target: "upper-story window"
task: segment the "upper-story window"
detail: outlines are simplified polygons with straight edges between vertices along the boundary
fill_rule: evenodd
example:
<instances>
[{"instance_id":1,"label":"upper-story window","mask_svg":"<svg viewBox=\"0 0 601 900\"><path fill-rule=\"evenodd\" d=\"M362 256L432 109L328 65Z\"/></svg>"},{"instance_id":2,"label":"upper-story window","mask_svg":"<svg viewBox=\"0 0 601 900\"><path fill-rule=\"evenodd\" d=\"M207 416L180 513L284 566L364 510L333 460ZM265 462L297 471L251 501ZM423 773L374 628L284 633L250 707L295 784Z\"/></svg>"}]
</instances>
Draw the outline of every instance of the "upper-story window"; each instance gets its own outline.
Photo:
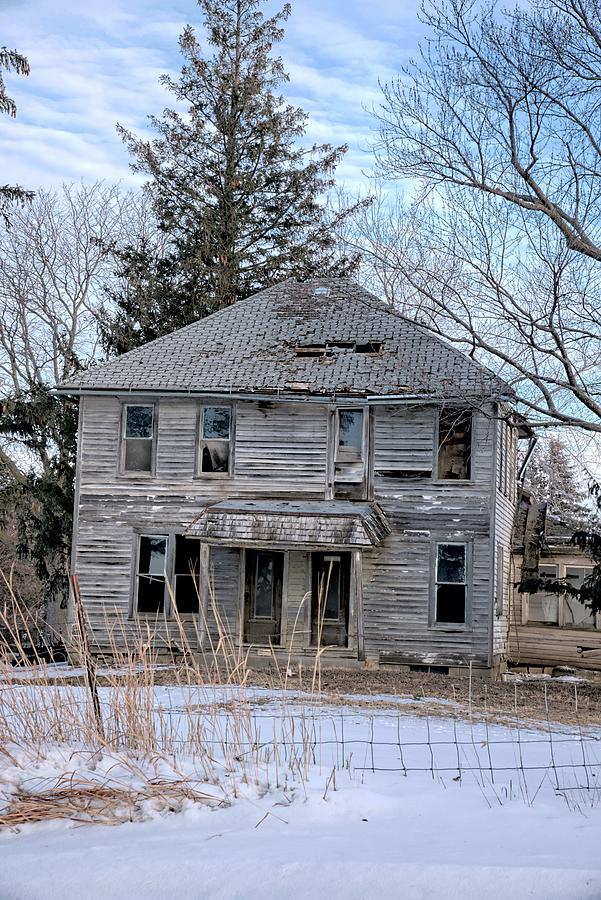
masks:
<instances>
[{"instance_id":1,"label":"upper-story window","mask_svg":"<svg viewBox=\"0 0 601 900\"><path fill-rule=\"evenodd\" d=\"M444 479L469 480L471 476L472 446L472 414L470 410L459 408L442 408L439 413L437 467L437 479Z\"/></svg>"},{"instance_id":2,"label":"upper-story window","mask_svg":"<svg viewBox=\"0 0 601 900\"><path fill-rule=\"evenodd\" d=\"M362 409L340 409L338 413L338 431L337 460L362 460L364 455L364 414Z\"/></svg>"},{"instance_id":3,"label":"upper-story window","mask_svg":"<svg viewBox=\"0 0 601 900\"><path fill-rule=\"evenodd\" d=\"M497 488L505 497L510 498L514 495L516 482L517 452L516 431L505 420L499 421L498 441L497 484Z\"/></svg>"},{"instance_id":4,"label":"upper-story window","mask_svg":"<svg viewBox=\"0 0 601 900\"><path fill-rule=\"evenodd\" d=\"M334 496L338 499L365 499L367 495L367 411L360 408L343 408L336 411L335 449L334 466Z\"/></svg>"},{"instance_id":5,"label":"upper-story window","mask_svg":"<svg viewBox=\"0 0 601 900\"><path fill-rule=\"evenodd\" d=\"M151 473L153 468L155 423L155 411L153 405L132 405L128 404L124 406L122 441L122 468L123 472L140 473Z\"/></svg>"},{"instance_id":6,"label":"upper-story window","mask_svg":"<svg viewBox=\"0 0 601 900\"><path fill-rule=\"evenodd\" d=\"M232 438L232 408L228 406L204 406L201 411L200 424L199 459L198 471L202 474L229 474L231 470L232 456L231 450Z\"/></svg>"}]
</instances>

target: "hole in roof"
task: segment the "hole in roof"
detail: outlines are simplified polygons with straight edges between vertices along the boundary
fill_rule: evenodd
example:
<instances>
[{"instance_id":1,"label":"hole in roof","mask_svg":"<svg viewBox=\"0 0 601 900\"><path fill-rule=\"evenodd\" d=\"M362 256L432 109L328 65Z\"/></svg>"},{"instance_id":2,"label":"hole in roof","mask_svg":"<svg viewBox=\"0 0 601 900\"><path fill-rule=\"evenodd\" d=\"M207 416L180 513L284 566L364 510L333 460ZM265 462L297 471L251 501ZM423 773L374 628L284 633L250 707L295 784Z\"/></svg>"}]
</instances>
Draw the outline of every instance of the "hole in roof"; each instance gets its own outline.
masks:
<instances>
[{"instance_id":1,"label":"hole in roof","mask_svg":"<svg viewBox=\"0 0 601 900\"><path fill-rule=\"evenodd\" d=\"M317 344L295 345L294 350L297 357L330 357L338 353L346 351L361 354L376 355L382 350L383 342L379 341L365 341L361 342L343 341L329 341L322 344Z\"/></svg>"},{"instance_id":2,"label":"hole in roof","mask_svg":"<svg viewBox=\"0 0 601 900\"><path fill-rule=\"evenodd\" d=\"M316 287L313 291L313 296L321 296L326 297L330 295L331 291L330 287Z\"/></svg>"}]
</instances>

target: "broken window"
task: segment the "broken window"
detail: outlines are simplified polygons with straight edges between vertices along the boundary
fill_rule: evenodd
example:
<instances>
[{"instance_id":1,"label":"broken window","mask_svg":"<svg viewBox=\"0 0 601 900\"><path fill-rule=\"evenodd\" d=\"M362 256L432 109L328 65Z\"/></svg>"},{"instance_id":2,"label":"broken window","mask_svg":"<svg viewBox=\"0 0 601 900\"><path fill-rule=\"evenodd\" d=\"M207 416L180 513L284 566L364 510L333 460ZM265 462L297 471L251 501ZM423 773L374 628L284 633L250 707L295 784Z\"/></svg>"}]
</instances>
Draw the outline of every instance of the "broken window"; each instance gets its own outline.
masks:
<instances>
[{"instance_id":1,"label":"broken window","mask_svg":"<svg viewBox=\"0 0 601 900\"><path fill-rule=\"evenodd\" d=\"M280 552L264 552L247 550L245 561L245 610L244 639L246 643L265 645L276 645L280 643L281 612L283 585L283 572L284 554Z\"/></svg>"},{"instance_id":2,"label":"broken window","mask_svg":"<svg viewBox=\"0 0 601 900\"><path fill-rule=\"evenodd\" d=\"M165 566L166 562L168 538L164 536L142 535L139 539L136 596L136 609L138 613L159 614L164 611L166 576Z\"/></svg>"},{"instance_id":3,"label":"broken window","mask_svg":"<svg viewBox=\"0 0 601 900\"><path fill-rule=\"evenodd\" d=\"M316 645L331 645L346 646L348 642L348 621L350 586L350 553L334 554L313 553L312 558L312 614L312 643Z\"/></svg>"},{"instance_id":4,"label":"broken window","mask_svg":"<svg viewBox=\"0 0 601 900\"><path fill-rule=\"evenodd\" d=\"M442 624L466 624L467 577L467 545L463 543L439 543L436 548L435 601L435 622Z\"/></svg>"},{"instance_id":5,"label":"broken window","mask_svg":"<svg viewBox=\"0 0 601 900\"><path fill-rule=\"evenodd\" d=\"M204 474L226 474L230 473L231 452L232 409L228 406L207 406L202 409L200 428L200 456L199 471Z\"/></svg>"},{"instance_id":6,"label":"broken window","mask_svg":"<svg viewBox=\"0 0 601 900\"><path fill-rule=\"evenodd\" d=\"M123 448L122 467L125 472L151 473L153 464L154 424L154 405L131 405L125 405L123 420L123 434L122 438Z\"/></svg>"},{"instance_id":7,"label":"broken window","mask_svg":"<svg viewBox=\"0 0 601 900\"><path fill-rule=\"evenodd\" d=\"M443 480L452 479L468 480L471 476L471 455L472 415L470 410L455 408L440 409L439 416L438 441L438 478Z\"/></svg>"},{"instance_id":8,"label":"broken window","mask_svg":"<svg viewBox=\"0 0 601 900\"><path fill-rule=\"evenodd\" d=\"M200 578L200 540L176 535L175 540L175 573L174 584L175 604L178 614L196 614L199 610Z\"/></svg>"}]
</instances>

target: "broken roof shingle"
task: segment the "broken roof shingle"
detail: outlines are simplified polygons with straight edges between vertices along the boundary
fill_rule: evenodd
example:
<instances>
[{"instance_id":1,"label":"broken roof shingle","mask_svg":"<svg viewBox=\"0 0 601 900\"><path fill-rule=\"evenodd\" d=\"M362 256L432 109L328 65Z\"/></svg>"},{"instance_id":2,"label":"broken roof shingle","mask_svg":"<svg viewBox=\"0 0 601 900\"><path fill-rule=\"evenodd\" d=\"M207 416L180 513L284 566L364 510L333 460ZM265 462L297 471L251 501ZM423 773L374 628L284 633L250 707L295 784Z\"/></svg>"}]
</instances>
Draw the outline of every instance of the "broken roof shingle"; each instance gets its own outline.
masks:
<instances>
[{"instance_id":1,"label":"broken roof shingle","mask_svg":"<svg viewBox=\"0 0 601 900\"><path fill-rule=\"evenodd\" d=\"M352 280L331 278L300 282L288 280L108 362L99 364L62 383L58 390L69 393L104 390L119 392L143 391L212 394L232 393L350 395L403 395L448 398L475 398L508 396L512 393L508 385L489 371L418 324L399 315ZM302 347L318 348L315 354L302 352ZM364 347L371 342L378 349L375 353Z\"/></svg>"}]
</instances>

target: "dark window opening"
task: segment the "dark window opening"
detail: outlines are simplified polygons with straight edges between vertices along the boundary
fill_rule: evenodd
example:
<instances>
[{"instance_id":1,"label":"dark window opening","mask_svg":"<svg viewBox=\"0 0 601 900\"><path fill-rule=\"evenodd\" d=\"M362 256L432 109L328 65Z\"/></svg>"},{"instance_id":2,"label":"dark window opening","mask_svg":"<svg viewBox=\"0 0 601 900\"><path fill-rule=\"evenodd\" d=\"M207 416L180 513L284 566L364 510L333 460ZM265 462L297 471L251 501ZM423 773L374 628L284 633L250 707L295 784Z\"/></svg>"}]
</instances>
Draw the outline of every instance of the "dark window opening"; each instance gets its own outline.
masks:
<instances>
[{"instance_id":1,"label":"dark window opening","mask_svg":"<svg viewBox=\"0 0 601 900\"><path fill-rule=\"evenodd\" d=\"M295 345L294 350L296 357L333 357L337 352L344 351L348 351L360 354L376 355L380 353L384 343L380 341L357 342L351 341L329 341L322 344Z\"/></svg>"},{"instance_id":2,"label":"dark window opening","mask_svg":"<svg viewBox=\"0 0 601 900\"><path fill-rule=\"evenodd\" d=\"M131 472L148 473L152 472L152 466L154 431L154 409L152 405L145 406L127 405L125 408L123 438L124 445L123 466L124 471Z\"/></svg>"},{"instance_id":3,"label":"dark window opening","mask_svg":"<svg viewBox=\"0 0 601 900\"><path fill-rule=\"evenodd\" d=\"M200 578L200 540L192 539L177 535L175 539L175 605L179 614L197 614L199 610Z\"/></svg>"},{"instance_id":4,"label":"dark window opening","mask_svg":"<svg viewBox=\"0 0 601 900\"><path fill-rule=\"evenodd\" d=\"M438 478L443 480L452 479L458 479L465 480L471 478L471 457L472 415L470 410L454 409L442 409L439 414L438 457Z\"/></svg>"},{"instance_id":5,"label":"dark window opening","mask_svg":"<svg viewBox=\"0 0 601 900\"><path fill-rule=\"evenodd\" d=\"M435 622L443 624L465 624L466 618L467 583L466 560L466 544L442 543L437 545L435 587Z\"/></svg>"},{"instance_id":6,"label":"dark window opening","mask_svg":"<svg viewBox=\"0 0 601 900\"><path fill-rule=\"evenodd\" d=\"M136 608L138 613L158 614L163 612L164 606L166 576L165 569L167 549L167 538L158 536L140 536L139 543L137 582L137 597Z\"/></svg>"},{"instance_id":7,"label":"dark window opening","mask_svg":"<svg viewBox=\"0 0 601 900\"><path fill-rule=\"evenodd\" d=\"M381 352L382 346L382 342L378 341L371 341L361 344L356 344L355 348L355 352L359 354L377 354Z\"/></svg>"},{"instance_id":8,"label":"dark window opening","mask_svg":"<svg viewBox=\"0 0 601 900\"><path fill-rule=\"evenodd\" d=\"M312 645L329 645L348 646L348 619L350 592L350 553L334 554L313 553L312 558L312 588L311 595Z\"/></svg>"},{"instance_id":9,"label":"dark window opening","mask_svg":"<svg viewBox=\"0 0 601 900\"><path fill-rule=\"evenodd\" d=\"M201 424L200 459L200 472L204 474L227 474L230 470L231 424L231 407L204 407L202 411Z\"/></svg>"},{"instance_id":10,"label":"dark window opening","mask_svg":"<svg viewBox=\"0 0 601 900\"><path fill-rule=\"evenodd\" d=\"M283 586L283 576L284 554L276 552L264 552L247 550L245 568L245 617L244 638L245 642L262 645L276 645L280 644L281 610Z\"/></svg>"}]
</instances>

